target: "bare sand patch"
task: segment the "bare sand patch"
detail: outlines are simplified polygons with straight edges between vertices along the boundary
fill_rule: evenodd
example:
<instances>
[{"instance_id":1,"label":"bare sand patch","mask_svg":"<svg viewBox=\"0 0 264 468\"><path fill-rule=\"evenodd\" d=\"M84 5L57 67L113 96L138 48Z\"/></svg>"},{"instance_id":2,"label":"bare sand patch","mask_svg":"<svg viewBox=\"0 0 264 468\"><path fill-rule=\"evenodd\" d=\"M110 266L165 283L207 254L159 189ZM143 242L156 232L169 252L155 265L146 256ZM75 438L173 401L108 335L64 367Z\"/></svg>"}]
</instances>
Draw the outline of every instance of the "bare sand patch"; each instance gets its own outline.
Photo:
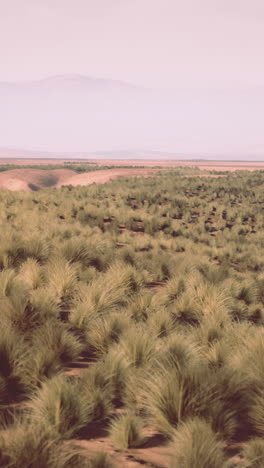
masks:
<instances>
[{"instance_id":1,"label":"bare sand patch","mask_svg":"<svg viewBox=\"0 0 264 468\"><path fill-rule=\"evenodd\" d=\"M62 183L71 177L76 174L74 171L66 169L49 170L37 169L14 169L0 173L0 188L15 191L21 190L26 191L31 191L38 190L50 187L55 187L59 183L64 184Z\"/></svg>"},{"instance_id":2,"label":"bare sand patch","mask_svg":"<svg viewBox=\"0 0 264 468\"><path fill-rule=\"evenodd\" d=\"M174 159L176 160L154 159L142 160L136 159L123 160L113 159L109 160L103 159L92 159L88 162L93 162L99 165L126 165L130 166L161 167L166 167L170 168L181 167L197 168L205 170L235 171L238 170L247 170L251 171L258 170L264 170L264 161L232 161L188 160Z\"/></svg>"},{"instance_id":3,"label":"bare sand patch","mask_svg":"<svg viewBox=\"0 0 264 468\"><path fill-rule=\"evenodd\" d=\"M95 439L74 441L74 445L80 446L87 454L87 456L93 456L102 451L110 455L118 468L128 467L129 468L137 468L144 465L148 467L159 468L165 468L169 466L171 455L171 448L167 445L154 445L147 448L129 449L117 449L112 443L109 437L93 438Z\"/></svg>"},{"instance_id":4,"label":"bare sand patch","mask_svg":"<svg viewBox=\"0 0 264 468\"><path fill-rule=\"evenodd\" d=\"M81 186L85 186L94 183L101 184L120 177L145 177L159 171L159 169L146 169L136 168L134 169L115 169L92 171L87 173L77 174L74 170L62 169L49 170L37 169L18 169L10 170L0 173L0 189L5 189L13 191L17 191L21 190L26 191L35 191L47 188L58 188L64 185Z\"/></svg>"},{"instance_id":5,"label":"bare sand patch","mask_svg":"<svg viewBox=\"0 0 264 468\"><path fill-rule=\"evenodd\" d=\"M90 163L93 162L99 165L120 165L129 167L105 169L82 173L77 173L73 170L67 169L53 169L47 170L40 169L41 165L70 163L72 161L59 159L51 160L13 159L8 161L9 165L35 165L36 169L29 168L13 169L4 172L0 172L0 189L7 189L13 191L23 190L26 191L34 191L50 187L57 188L64 186L62 185L85 186L95 183L100 184L122 177L145 177L153 175L162 169L162 170L179 167L198 168L202 170L210 170L227 171L233 173L238 170L245 170L249 171L260 170L264 170L264 162L247 162L205 161L139 160L118 160L114 159L110 160L102 160L98 159L85 161ZM193 175L185 175L188 177L218 177L223 175L207 174L197 174ZM0 165L8 163L0 159ZM85 164L83 160L79 163ZM145 166L144 168L138 166Z\"/></svg>"},{"instance_id":6,"label":"bare sand patch","mask_svg":"<svg viewBox=\"0 0 264 468\"><path fill-rule=\"evenodd\" d=\"M113 180L119 177L145 177L152 174L157 173L160 169L140 168L119 168L115 169L100 170L88 172L89 173L76 174L65 181L57 183L57 187L61 187L63 185L69 185L78 186L89 185L93 183L99 184L109 182L107 181Z\"/></svg>"}]
</instances>

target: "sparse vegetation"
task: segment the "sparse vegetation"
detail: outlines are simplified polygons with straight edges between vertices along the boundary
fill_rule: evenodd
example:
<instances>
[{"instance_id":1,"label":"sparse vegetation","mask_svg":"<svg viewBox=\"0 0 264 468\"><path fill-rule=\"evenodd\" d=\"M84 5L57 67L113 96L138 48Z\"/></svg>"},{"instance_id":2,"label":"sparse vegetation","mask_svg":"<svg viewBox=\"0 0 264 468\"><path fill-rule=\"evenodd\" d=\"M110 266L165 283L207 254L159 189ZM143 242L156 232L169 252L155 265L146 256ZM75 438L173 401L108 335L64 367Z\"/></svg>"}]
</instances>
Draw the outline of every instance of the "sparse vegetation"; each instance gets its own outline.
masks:
<instances>
[{"instance_id":1,"label":"sparse vegetation","mask_svg":"<svg viewBox=\"0 0 264 468\"><path fill-rule=\"evenodd\" d=\"M263 172L224 174L223 178L198 178L198 170L179 168L145 179L120 179L105 184L86 187L66 187L35 192L0 192L0 322L0 465L6 468L32 468L111 467L115 461L105 453L91 456L76 443L109 436L113 445L121 453L130 448L143 450L159 438L167 449L173 468L220 468L232 466L233 453L240 457L242 467L255 468L263 467L264 403L263 327L264 323L264 223ZM74 165L74 171L83 167Z\"/></svg>"},{"instance_id":2,"label":"sparse vegetation","mask_svg":"<svg viewBox=\"0 0 264 468\"><path fill-rule=\"evenodd\" d=\"M39 165L33 164L35 165L26 164L28 165L4 164L0 164L0 172L5 172L14 169L42 169L43 171L57 169L69 169L74 171L78 173L82 173L94 171L98 170L120 168L144 168L144 165L139 166L127 165L99 165L93 162L87 162L89 161L82 162L78 162L70 161L69 163L65 162L61 164L43 164Z\"/></svg>"}]
</instances>

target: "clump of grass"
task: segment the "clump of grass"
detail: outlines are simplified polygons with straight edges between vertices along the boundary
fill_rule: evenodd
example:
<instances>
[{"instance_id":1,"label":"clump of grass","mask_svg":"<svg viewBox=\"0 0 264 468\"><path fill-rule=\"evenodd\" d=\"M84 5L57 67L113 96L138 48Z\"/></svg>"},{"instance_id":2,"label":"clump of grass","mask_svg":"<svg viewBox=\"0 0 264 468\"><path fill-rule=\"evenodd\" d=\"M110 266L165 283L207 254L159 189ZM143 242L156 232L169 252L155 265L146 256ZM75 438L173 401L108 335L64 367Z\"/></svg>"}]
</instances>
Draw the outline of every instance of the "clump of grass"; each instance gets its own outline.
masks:
<instances>
[{"instance_id":1,"label":"clump of grass","mask_svg":"<svg viewBox=\"0 0 264 468\"><path fill-rule=\"evenodd\" d=\"M176 276L167 281L167 282L165 286L157 295L157 301L161 304L167 306L173 303L178 299L185 290L187 288L183 279Z\"/></svg>"},{"instance_id":2,"label":"clump of grass","mask_svg":"<svg viewBox=\"0 0 264 468\"><path fill-rule=\"evenodd\" d=\"M77 384L72 382L61 376L52 378L52 379L44 383L36 396L32 400L30 405L33 421L43 425L54 437L62 436L68 439L75 434L86 425L89 413L89 403L83 399L80 393Z\"/></svg>"},{"instance_id":3,"label":"clump of grass","mask_svg":"<svg viewBox=\"0 0 264 468\"><path fill-rule=\"evenodd\" d=\"M234 298L231 305L230 310L230 315L232 319L239 322L246 321L249 319L249 308L246 303L242 301L235 298Z\"/></svg>"},{"instance_id":4,"label":"clump of grass","mask_svg":"<svg viewBox=\"0 0 264 468\"><path fill-rule=\"evenodd\" d=\"M2 468L73 468L91 468L98 467L98 460L104 460L105 456L98 456L94 459L89 460L81 450L76 447L64 444L59 438L52 438L42 425L33 424L27 421L22 420L7 428L7 433L0 438L0 462Z\"/></svg>"},{"instance_id":5,"label":"clump of grass","mask_svg":"<svg viewBox=\"0 0 264 468\"><path fill-rule=\"evenodd\" d=\"M22 263L19 269L18 279L19 279L25 283L31 290L41 286L43 282L44 278L43 270L42 270L40 265L35 258L29 258L24 262Z\"/></svg>"},{"instance_id":6,"label":"clump of grass","mask_svg":"<svg viewBox=\"0 0 264 468\"><path fill-rule=\"evenodd\" d=\"M70 264L61 257L53 259L46 267L46 270L48 286L52 289L53 295L56 299L58 305L59 305L62 312L68 312L71 305L74 297L76 293L77 285L77 270L74 265Z\"/></svg>"},{"instance_id":7,"label":"clump of grass","mask_svg":"<svg viewBox=\"0 0 264 468\"><path fill-rule=\"evenodd\" d=\"M63 365L67 363L72 362L78 359L84 349L84 344L80 341L78 337L73 334L64 324L57 322L53 320L48 320L46 324L38 328L32 336L32 342L33 346L39 349L43 350L54 351L54 355L56 356L58 361Z\"/></svg>"},{"instance_id":8,"label":"clump of grass","mask_svg":"<svg viewBox=\"0 0 264 468\"><path fill-rule=\"evenodd\" d=\"M149 318L147 322L147 326L149 326L154 336L156 336L159 338L164 338L169 336L174 331L175 327L171 314L166 309L162 309L152 314Z\"/></svg>"},{"instance_id":9,"label":"clump of grass","mask_svg":"<svg viewBox=\"0 0 264 468\"><path fill-rule=\"evenodd\" d=\"M34 371L37 377L37 384L40 385L44 381L53 377L58 374L62 372L63 366L61 361L57 355L55 349L47 349L45 345L35 342L38 346L33 356L32 355L31 367Z\"/></svg>"},{"instance_id":10,"label":"clump of grass","mask_svg":"<svg viewBox=\"0 0 264 468\"><path fill-rule=\"evenodd\" d=\"M189 365L184 368L179 366L173 367L166 363L162 366L160 363L159 369L149 375L142 391L142 406L149 416L151 422L156 430L168 437L171 437L175 428L189 417L204 414L207 408L208 404L213 404L213 391L211 386L208 381L208 376L206 368L202 366Z\"/></svg>"},{"instance_id":11,"label":"clump of grass","mask_svg":"<svg viewBox=\"0 0 264 468\"><path fill-rule=\"evenodd\" d=\"M4 330L1 332L0 341L0 390L0 403L6 403L18 399L29 394L34 387L35 381L35 376L30 371L30 350L28 345L24 341L22 337L17 334L9 327L5 326Z\"/></svg>"},{"instance_id":12,"label":"clump of grass","mask_svg":"<svg viewBox=\"0 0 264 468\"><path fill-rule=\"evenodd\" d=\"M262 468L264 465L264 442L262 438L254 438L256 439L252 439L243 445L243 449L242 454L245 460L245 467L256 468Z\"/></svg>"},{"instance_id":13,"label":"clump of grass","mask_svg":"<svg viewBox=\"0 0 264 468\"><path fill-rule=\"evenodd\" d=\"M248 327L248 334L245 336L240 336L240 350L234 351L233 359L234 365L241 369L242 369L244 365L247 370L248 374L251 378L256 378L262 379L264 376L264 364L263 360L264 344L264 340L263 333L261 327ZM241 350L244 350L242 355Z\"/></svg>"},{"instance_id":14,"label":"clump of grass","mask_svg":"<svg viewBox=\"0 0 264 468\"><path fill-rule=\"evenodd\" d=\"M264 325L264 307L262 303L257 303L249 306L248 311L248 319L252 322L257 325Z\"/></svg>"},{"instance_id":15,"label":"clump of grass","mask_svg":"<svg viewBox=\"0 0 264 468\"><path fill-rule=\"evenodd\" d=\"M86 240L76 238L78 239L72 239L70 240L62 246L62 254L66 259L70 263L74 263L78 262L85 267L91 266L95 268L100 271L104 270L105 266L104 255L103 257L104 252L103 245L101 239L99 239L99 242L91 239Z\"/></svg>"},{"instance_id":16,"label":"clump of grass","mask_svg":"<svg viewBox=\"0 0 264 468\"><path fill-rule=\"evenodd\" d=\"M112 401L115 406L121 406L124 402L127 388L130 382L129 378L130 376L130 367L129 362L126 358L120 351L119 346L112 348L108 353L105 358L102 364L102 371L107 379L110 387L110 391L112 395Z\"/></svg>"},{"instance_id":17,"label":"clump of grass","mask_svg":"<svg viewBox=\"0 0 264 468\"><path fill-rule=\"evenodd\" d=\"M94 321L88 329L86 334L86 338L88 349L91 354L97 358L105 355L113 344L118 343L121 338L123 333L129 328L130 324L129 318L121 313L113 313Z\"/></svg>"},{"instance_id":18,"label":"clump of grass","mask_svg":"<svg viewBox=\"0 0 264 468\"><path fill-rule=\"evenodd\" d=\"M192 299L195 305L196 311L202 316L209 316L213 317L219 321L220 319L223 323L228 317L231 301L231 296L230 289L228 285L222 285L221 290L217 285L211 284L207 282L197 274L194 274L189 276L188 280L186 282L186 291Z\"/></svg>"},{"instance_id":19,"label":"clump of grass","mask_svg":"<svg viewBox=\"0 0 264 468\"><path fill-rule=\"evenodd\" d=\"M126 449L127 448L133 448L140 447L144 443L143 426L142 419L134 414L130 413L126 413L113 420L110 427L110 437L115 446Z\"/></svg>"},{"instance_id":20,"label":"clump of grass","mask_svg":"<svg viewBox=\"0 0 264 468\"><path fill-rule=\"evenodd\" d=\"M61 436L68 438L78 434L81 429L88 427L91 423L104 421L110 415L112 408L110 398L102 389L94 387L86 388L78 382L74 382L62 376L58 376L44 383L38 393L32 401L30 405L33 420L43 424L54 436Z\"/></svg>"},{"instance_id":21,"label":"clump of grass","mask_svg":"<svg viewBox=\"0 0 264 468\"><path fill-rule=\"evenodd\" d=\"M231 326L231 321L228 317L224 323L222 322L222 318L219 319L213 315L210 315L203 318L200 323L200 326L193 330L192 334L193 338L199 345L207 348L212 346L221 341L221 340L225 335L228 326Z\"/></svg>"},{"instance_id":22,"label":"clump of grass","mask_svg":"<svg viewBox=\"0 0 264 468\"><path fill-rule=\"evenodd\" d=\"M170 310L173 320L176 325L189 326L198 326L202 318L201 313L196 304L192 296L184 292L174 305L170 306Z\"/></svg>"},{"instance_id":23,"label":"clump of grass","mask_svg":"<svg viewBox=\"0 0 264 468\"><path fill-rule=\"evenodd\" d=\"M217 370L218 369L222 368L226 365L227 365L229 360L231 349L225 342L217 341L211 345L205 350L204 351L204 355L208 361L209 368Z\"/></svg>"},{"instance_id":24,"label":"clump of grass","mask_svg":"<svg viewBox=\"0 0 264 468\"><path fill-rule=\"evenodd\" d=\"M264 304L264 277L262 273L258 278L256 282L256 286L257 300L263 304Z\"/></svg>"},{"instance_id":25,"label":"clump of grass","mask_svg":"<svg viewBox=\"0 0 264 468\"><path fill-rule=\"evenodd\" d=\"M156 341L155 337L149 334L146 329L142 328L138 326L135 326L130 328L122 337L120 341L120 348L124 354L127 358L131 365L137 368L143 367L149 364L154 357L156 352Z\"/></svg>"},{"instance_id":26,"label":"clump of grass","mask_svg":"<svg viewBox=\"0 0 264 468\"><path fill-rule=\"evenodd\" d=\"M136 269L131 266L120 263L117 262L111 266L108 270L106 274L106 278L110 283L110 285L112 281L112 286L116 289L123 287L126 289L126 294L130 296L137 292L139 292L143 285L143 279L141 274Z\"/></svg>"},{"instance_id":27,"label":"clump of grass","mask_svg":"<svg viewBox=\"0 0 264 468\"><path fill-rule=\"evenodd\" d=\"M99 316L103 316L107 312L121 307L127 304L133 294L139 291L142 285L142 279L140 274L132 267L117 263L109 268L107 272L84 288L81 288L78 295L75 299L69 318L70 323L77 328L82 330L86 329L90 322Z\"/></svg>"},{"instance_id":28,"label":"clump of grass","mask_svg":"<svg viewBox=\"0 0 264 468\"><path fill-rule=\"evenodd\" d=\"M133 299L128 305L127 310L128 315L132 318L131 319L137 323L140 322L145 322L152 313L156 311L156 307L154 303L154 297L152 293L148 293L144 292L145 293L140 293L136 295Z\"/></svg>"},{"instance_id":29,"label":"clump of grass","mask_svg":"<svg viewBox=\"0 0 264 468\"><path fill-rule=\"evenodd\" d=\"M72 305L68 319L70 324L80 335L84 336L87 331L89 327L93 325L100 315L101 314L97 312L92 293L92 289L89 284L89 289L84 291L84 294L79 297L75 298L73 305Z\"/></svg>"},{"instance_id":30,"label":"clump of grass","mask_svg":"<svg viewBox=\"0 0 264 468\"><path fill-rule=\"evenodd\" d=\"M6 250L7 264L11 267L17 268L25 261L29 258L33 258L42 264L48 260L51 250L49 242L43 240L39 237L34 237L34 236L22 238L17 236L18 235L13 235L8 244Z\"/></svg>"},{"instance_id":31,"label":"clump of grass","mask_svg":"<svg viewBox=\"0 0 264 468\"><path fill-rule=\"evenodd\" d=\"M238 300L243 301L246 305L250 305L256 301L258 292L255 284L252 284L247 281L246 280L239 288L236 297Z\"/></svg>"},{"instance_id":32,"label":"clump of grass","mask_svg":"<svg viewBox=\"0 0 264 468\"><path fill-rule=\"evenodd\" d=\"M42 324L45 323L51 318L58 319L60 315L60 308L55 296L54 297L53 290L50 288L44 287L40 287L30 292L29 302L33 311L36 311Z\"/></svg>"},{"instance_id":33,"label":"clump of grass","mask_svg":"<svg viewBox=\"0 0 264 468\"><path fill-rule=\"evenodd\" d=\"M218 285L222 283L228 277L229 273L228 269L226 267L222 267L211 265L207 263L200 263L198 266L198 270L206 279L209 283L216 285Z\"/></svg>"},{"instance_id":34,"label":"clump of grass","mask_svg":"<svg viewBox=\"0 0 264 468\"><path fill-rule=\"evenodd\" d=\"M24 297L27 293L27 289L22 281L17 278L16 273L13 269L6 269L0 272L0 297L1 299L6 298L11 298L15 296L20 296Z\"/></svg>"},{"instance_id":35,"label":"clump of grass","mask_svg":"<svg viewBox=\"0 0 264 468\"><path fill-rule=\"evenodd\" d=\"M156 357L155 365L162 369L166 368L168 369L170 368L177 371L181 373L191 365L198 364L198 359L201 367L205 365L204 361L203 361L200 349L192 342L188 336L179 334L173 334L164 341Z\"/></svg>"},{"instance_id":36,"label":"clump of grass","mask_svg":"<svg viewBox=\"0 0 264 468\"><path fill-rule=\"evenodd\" d=\"M210 380L207 382L211 384L213 397L205 412L207 418L211 423L213 430L221 434L224 439L230 441L239 440L243 440L249 437L252 432L252 423L250 420L249 413L251 406L251 397L249 397L256 387L256 381L249 376L244 370L238 370L235 372L228 366L224 366L217 372L214 371L209 374Z\"/></svg>"},{"instance_id":37,"label":"clump of grass","mask_svg":"<svg viewBox=\"0 0 264 468\"><path fill-rule=\"evenodd\" d=\"M113 346L102 360L98 361L80 376L80 387L93 391L94 388L98 389L107 394L107 398L114 406L119 407L123 405L126 395L127 388L130 383L130 366L128 361L121 351L119 346Z\"/></svg>"},{"instance_id":38,"label":"clump of grass","mask_svg":"<svg viewBox=\"0 0 264 468\"><path fill-rule=\"evenodd\" d=\"M263 387L259 386L253 394L251 398L252 398L252 404L250 405L249 414L249 420L253 428L253 430L258 436L263 437L264 435L264 402Z\"/></svg>"},{"instance_id":39,"label":"clump of grass","mask_svg":"<svg viewBox=\"0 0 264 468\"><path fill-rule=\"evenodd\" d=\"M171 468L224 468L226 461L224 453L224 444L218 438L208 423L202 419L198 418L194 418L183 423L174 434L171 446Z\"/></svg>"},{"instance_id":40,"label":"clump of grass","mask_svg":"<svg viewBox=\"0 0 264 468\"><path fill-rule=\"evenodd\" d=\"M88 284L87 285L96 279L100 276L100 272L94 267L93 266L82 269L78 272L80 281L84 284Z\"/></svg>"},{"instance_id":41,"label":"clump of grass","mask_svg":"<svg viewBox=\"0 0 264 468\"><path fill-rule=\"evenodd\" d=\"M49 291L38 289L27 293L2 299L2 311L3 319L10 324L14 331L22 335L28 339L31 333L33 332L50 320L58 318L59 314L59 308L53 297L48 295Z\"/></svg>"}]
</instances>

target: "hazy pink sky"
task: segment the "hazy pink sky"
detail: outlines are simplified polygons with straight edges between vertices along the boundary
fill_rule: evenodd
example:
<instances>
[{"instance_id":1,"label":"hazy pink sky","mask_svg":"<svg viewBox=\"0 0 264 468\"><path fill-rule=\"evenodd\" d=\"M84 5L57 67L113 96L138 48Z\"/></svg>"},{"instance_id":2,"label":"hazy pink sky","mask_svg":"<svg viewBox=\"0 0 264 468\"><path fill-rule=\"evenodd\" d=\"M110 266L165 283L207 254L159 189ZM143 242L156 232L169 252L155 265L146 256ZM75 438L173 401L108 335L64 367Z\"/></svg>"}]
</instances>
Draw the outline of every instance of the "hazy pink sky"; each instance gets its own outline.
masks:
<instances>
[{"instance_id":1,"label":"hazy pink sky","mask_svg":"<svg viewBox=\"0 0 264 468\"><path fill-rule=\"evenodd\" d=\"M264 0L0 0L0 81L31 80L58 74L77 73L93 76L117 79L148 86L171 87L211 87L247 85L264 85Z\"/></svg>"}]
</instances>

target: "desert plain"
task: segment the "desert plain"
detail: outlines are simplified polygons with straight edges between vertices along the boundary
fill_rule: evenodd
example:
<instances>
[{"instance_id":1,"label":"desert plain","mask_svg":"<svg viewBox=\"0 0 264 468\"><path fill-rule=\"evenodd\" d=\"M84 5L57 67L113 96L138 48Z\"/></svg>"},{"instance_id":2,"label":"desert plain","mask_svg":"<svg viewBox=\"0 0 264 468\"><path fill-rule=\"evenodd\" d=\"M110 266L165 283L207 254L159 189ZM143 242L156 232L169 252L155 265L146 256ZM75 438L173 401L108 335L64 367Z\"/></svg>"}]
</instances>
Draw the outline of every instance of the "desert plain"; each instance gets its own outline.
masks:
<instances>
[{"instance_id":1,"label":"desert plain","mask_svg":"<svg viewBox=\"0 0 264 468\"><path fill-rule=\"evenodd\" d=\"M264 316L264 270L263 162L253 162L92 159L0 159L0 223L0 317L3 328L0 337L0 461L3 468L138 468L252 468L264 466L263 338Z\"/></svg>"},{"instance_id":2,"label":"desert plain","mask_svg":"<svg viewBox=\"0 0 264 468\"><path fill-rule=\"evenodd\" d=\"M48 158L44 159L26 158L0 158L0 165L6 165L10 166L9 170L0 173L0 188L13 191L20 190L31 191L50 187L57 188L63 185L82 186L103 183L121 177L150 176L161 170L173 168L196 168L202 172L196 175L205 176L202 171L227 171L234 172L248 170L246 171L264 170L264 162L248 161L219 161L197 160L176 160L146 159L64 159ZM80 164L84 166L88 164L92 168L96 166L98 170L79 174L74 171ZM45 169L45 174L40 168L50 166L50 169ZM63 169L63 166L71 166L73 169ZM60 166L60 169L52 169L52 166ZM26 166L26 168L19 169L19 166ZM109 169L99 169L107 166Z\"/></svg>"}]
</instances>

